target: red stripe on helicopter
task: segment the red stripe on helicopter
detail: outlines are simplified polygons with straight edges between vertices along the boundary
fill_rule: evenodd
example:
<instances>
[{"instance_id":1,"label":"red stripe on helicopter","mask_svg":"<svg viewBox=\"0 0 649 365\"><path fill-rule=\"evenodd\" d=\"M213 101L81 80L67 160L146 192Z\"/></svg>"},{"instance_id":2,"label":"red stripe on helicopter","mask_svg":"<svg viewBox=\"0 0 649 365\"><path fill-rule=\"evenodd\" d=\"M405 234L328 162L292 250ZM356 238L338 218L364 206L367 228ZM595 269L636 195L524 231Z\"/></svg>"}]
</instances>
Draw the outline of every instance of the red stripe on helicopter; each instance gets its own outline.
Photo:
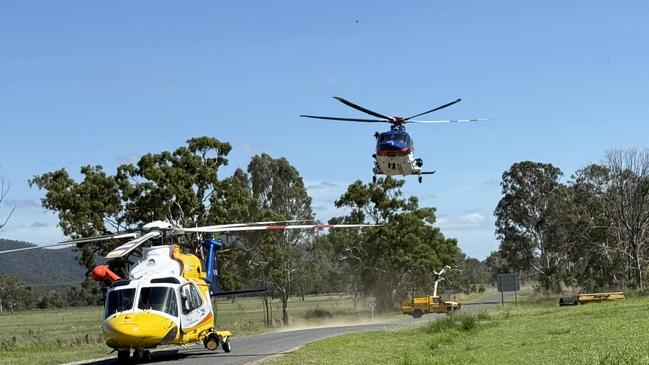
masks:
<instances>
[{"instance_id":1,"label":"red stripe on helicopter","mask_svg":"<svg viewBox=\"0 0 649 365\"><path fill-rule=\"evenodd\" d=\"M200 321L197 325L198 326L209 321L213 318L213 314L211 311L204 319Z\"/></svg>"},{"instance_id":2,"label":"red stripe on helicopter","mask_svg":"<svg viewBox=\"0 0 649 365\"><path fill-rule=\"evenodd\" d=\"M377 155L382 156L387 156L391 157L398 156L404 156L410 154L411 150L410 148L402 148L404 149L396 150L391 150L387 149L379 150L377 151Z\"/></svg>"}]
</instances>

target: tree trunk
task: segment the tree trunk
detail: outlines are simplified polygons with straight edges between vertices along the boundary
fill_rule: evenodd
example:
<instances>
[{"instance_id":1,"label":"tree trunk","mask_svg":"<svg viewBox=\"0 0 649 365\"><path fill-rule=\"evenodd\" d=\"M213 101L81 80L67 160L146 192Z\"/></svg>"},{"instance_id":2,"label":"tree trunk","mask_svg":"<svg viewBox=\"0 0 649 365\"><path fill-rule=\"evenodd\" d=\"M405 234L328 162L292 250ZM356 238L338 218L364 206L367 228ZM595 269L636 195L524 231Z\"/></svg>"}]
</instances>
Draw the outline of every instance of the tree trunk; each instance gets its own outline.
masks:
<instances>
[{"instance_id":1,"label":"tree trunk","mask_svg":"<svg viewBox=\"0 0 649 365\"><path fill-rule=\"evenodd\" d=\"M266 325L267 327L271 327L272 325L272 320L268 296L265 295L264 297L265 315Z\"/></svg>"},{"instance_id":2,"label":"tree trunk","mask_svg":"<svg viewBox=\"0 0 649 365\"><path fill-rule=\"evenodd\" d=\"M634 252L634 263L636 267L636 276L637 288L642 292L644 292L644 285L641 258L639 252L638 253L639 249Z\"/></svg>"},{"instance_id":3,"label":"tree trunk","mask_svg":"<svg viewBox=\"0 0 649 365\"><path fill-rule=\"evenodd\" d=\"M283 293L282 298L281 296L282 306L282 317L284 327L289 325L288 308L288 293Z\"/></svg>"}]
</instances>

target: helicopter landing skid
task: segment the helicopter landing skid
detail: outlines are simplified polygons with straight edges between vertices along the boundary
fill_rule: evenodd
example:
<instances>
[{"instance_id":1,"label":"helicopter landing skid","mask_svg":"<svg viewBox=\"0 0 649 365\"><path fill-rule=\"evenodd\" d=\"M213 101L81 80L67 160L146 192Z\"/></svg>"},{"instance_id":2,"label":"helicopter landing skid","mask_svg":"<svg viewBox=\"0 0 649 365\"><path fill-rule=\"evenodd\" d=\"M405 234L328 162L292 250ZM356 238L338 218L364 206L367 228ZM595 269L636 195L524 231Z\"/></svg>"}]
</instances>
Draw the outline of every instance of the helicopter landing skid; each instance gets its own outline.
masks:
<instances>
[{"instance_id":1,"label":"helicopter landing skid","mask_svg":"<svg viewBox=\"0 0 649 365\"><path fill-rule=\"evenodd\" d=\"M432 171L428 171L420 172L416 175L418 175L418 182L421 183L422 183L423 179L422 175L431 175L435 173L436 171L434 170Z\"/></svg>"}]
</instances>

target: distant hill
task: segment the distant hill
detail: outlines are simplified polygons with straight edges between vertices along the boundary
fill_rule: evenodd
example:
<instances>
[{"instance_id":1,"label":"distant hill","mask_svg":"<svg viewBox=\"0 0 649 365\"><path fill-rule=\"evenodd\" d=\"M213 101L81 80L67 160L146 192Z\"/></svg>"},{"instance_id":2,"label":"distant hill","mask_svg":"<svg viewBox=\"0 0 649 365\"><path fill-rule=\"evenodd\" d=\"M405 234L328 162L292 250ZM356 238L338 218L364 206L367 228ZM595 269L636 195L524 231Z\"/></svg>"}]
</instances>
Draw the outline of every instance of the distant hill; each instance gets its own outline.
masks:
<instances>
[{"instance_id":1,"label":"distant hill","mask_svg":"<svg viewBox=\"0 0 649 365\"><path fill-rule=\"evenodd\" d=\"M41 291L56 287L69 286L77 285L86 278L86 269L78 263L76 258L79 254L73 246L72 248L54 249L43 249L4 254L0 256L0 273L19 278L27 285L33 285L34 290ZM31 243L4 239L0 239L0 250L4 250L36 246Z\"/></svg>"}]
</instances>

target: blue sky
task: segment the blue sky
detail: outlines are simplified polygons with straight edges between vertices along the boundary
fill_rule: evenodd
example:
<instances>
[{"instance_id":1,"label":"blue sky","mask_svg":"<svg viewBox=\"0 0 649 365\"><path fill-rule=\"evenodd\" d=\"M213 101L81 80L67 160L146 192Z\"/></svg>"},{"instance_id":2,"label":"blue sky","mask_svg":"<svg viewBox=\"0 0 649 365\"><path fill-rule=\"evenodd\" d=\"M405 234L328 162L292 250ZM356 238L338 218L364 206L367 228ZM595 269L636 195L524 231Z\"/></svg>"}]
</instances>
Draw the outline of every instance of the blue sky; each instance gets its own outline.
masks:
<instances>
[{"instance_id":1,"label":"blue sky","mask_svg":"<svg viewBox=\"0 0 649 365\"><path fill-rule=\"evenodd\" d=\"M599 162L609 148L645 147L649 112L649 3L641 1L612 2L596 1L495 2L473 1L449 2L411 1L406 3L329 1L238 2L82 1L24 1L0 4L0 166L13 185L0 213L0 218L16 205L15 214L0 236L48 244L62 238L55 216L39 207L40 192L25 183L31 176L62 167L76 175L83 164L102 164L108 171L145 153L174 149L192 136L209 135L234 144L226 174L246 164L252 155L263 152L285 157L298 168L309 187L320 220L343 213L334 209L333 202L355 179L371 180L373 133L383 127L302 119L299 114L364 117L330 98L338 95L387 115L412 115L460 97L465 101L431 116L437 118L495 117L492 121L459 125L415 125L408 129L427 168L439 171L421 184L409 177L405 192L419 197L423 205L438 207L438 224L447 236L456 237L465 253L482 259L497 248L492 212L500 197L499 177L512 163L526 159L553 163L568 175L589 162Z\"/></svg>"}]
</instances>

